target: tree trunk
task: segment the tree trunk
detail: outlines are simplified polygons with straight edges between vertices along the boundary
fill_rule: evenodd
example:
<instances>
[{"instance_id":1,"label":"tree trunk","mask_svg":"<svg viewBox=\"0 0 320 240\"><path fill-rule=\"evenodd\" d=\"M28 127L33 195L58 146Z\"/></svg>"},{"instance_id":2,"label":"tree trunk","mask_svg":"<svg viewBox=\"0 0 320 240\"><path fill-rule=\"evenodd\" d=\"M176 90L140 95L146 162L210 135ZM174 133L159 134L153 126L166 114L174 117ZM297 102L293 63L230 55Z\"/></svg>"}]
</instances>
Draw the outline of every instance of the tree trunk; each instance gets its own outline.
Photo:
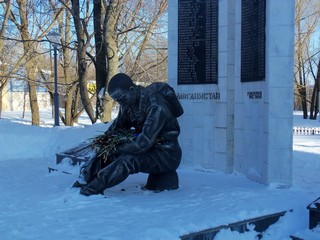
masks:
<instances>
[{"instance_id":1,"label":"tree trunk","mask_svg":"<svg viewBox=\"0 0 320 240\"><path fill-rule=\"evenodd\" d=\"M38 102L37 98L36 85L36 75L37 67L36 56L35 43L30 40L32 40L29 33L29 29L28 8L27 10L28 1L24 0L20 0L22 1L17 1L19 8L20 25L16 24L20 32L21 37L23 41L23 46L25 58L26 59L25 66L27 80L29 88L29 98L32 117L32 125L38 126L40 123L40 118Z\"/></svg>"},{"instance_id":2,"label":"tree trunk","mask_svg":"<svg viewBox=\"0 0 320 240\"><path fill-rule=\"evenodd\" d=\"M94 19L95 44L96 58L95 64L96 72L96 96L97 94L96 101L96 118L100 118L103 122L104 121L109 119L104 119L104 114L102 106L103 102L99 97L100 90L104 88L106 89L107 77L106 57L106 53L107 53L103 38L103 32L102 25L103 27L102 10L102 4L101 0L95 0L94 3L93 13Z\"/></svg>"},{"instance_id":3,"label":"tree trunk","mask_svg":"<svg viewBox=\"0 0 320 240\"><path fill-rule=\"evenodd\" d=\"M299 80L298 91L300 95L302 109L303 111L303 118L306 119L308 118L307 99L307 93L306 86L304 69L303 60L301 55L299 55L298 58L298 74Z\"/></svg>"},{"instance_id":4,"label":"tree trunk","mask_svg":"<svg viewBox=\"0 0 320 240\"><path fill-rule=\"evenodd\" d=\"M72 6L73 18L77 35L77 42L78 40L77 49L78 70L79 84L81 100L85 110L89 117L92 123L96 123L96 119L94 115L94 111L92 106L90 100L87 89L87 81L86 77L87 73L86 52L87 49L90 44L90 36L85 34L85 28L83 19L80 18L80 11L79 0L72 0Z\"/></svg>"},{"instance_id":5,"label":"tree trunk","mask_svg":"<svg viewBox=\"0 0 320 240\"><path fill-rule=\"evenodd\" d=\"M305 86L301 87L302 89L299 90L301 103L303 114L303 119L308 119L308 112L307 105L306 90Z\"/></svg>"},{"instance_id":6,"label":"tree trunk","mask_svg":"<svg viewBox=\"0 0 320 240\"><path fill-rule=\"evenodd\" d=\"M317 74L314 74L313 68L312 61L313 60L309 59L309 64L311 73L314 79L314 85L311 99L310 108L310 119L316 119L317 114L319 110L318 106L319 102L318 103L319 97L319 88L320 70L320 59L318 60L317 69Z\"/></svg>"},{"instance_id":7,"label":"tree trunk","mask_svg":"<svg viewBox=\"0 0 320 240\"><path fill-rule=\"evenodd\" d=\"M28 83L24 83L24 87L23 98L23 107L22 118L24 119L25 116L26 106L27 87L26 88L27 84Z\"/></svg>"},{"instance_id":8,"label":"tree trunk","mask_svg":"<svg viewBox=\"0 0 320 240\"><path fill-rule=\"evenodd\" d=\"M24 51L27 56L27 61L25 65L26 71L27 80L29 89L29 99L31 111L32 119L31 118L32 124L32 125L39 126L40 124L40 116L38 102L37 98L36 81L36 75L37 63L34 58L33 53L33 44L31 44L28 33L25 31L21 31L21 35L23 40L25 40L23 43Z\"/></svg>"},{"instance_id":9,"label":"tree trunk","mask_svg":"<svg viewBox=\"0 0 320 240\"><path fill-rule=\"evenodd\" d=\"M70 74L70 56L69 58L70 51L69 49L65 49L63 52L64 56L63 70L65 79L65 83L67 84L67 89L65 99L65 125L70 126L74 125L73 124L73 116L72 111L74 110L72 109L73 95L75 90L75 86L77 85L72 85Z\"/></svg>"},{"instance_id":10,"label":"tree trunk","mask_svg":"<svg viewBox=\"0 0 320 240\"><path fill-rule=\"evenodd\" d=\"M90 99L88 95L87 84L87 78L86 80L87 72L87 64L85 61L86 53L82 51L84 50L79 49L79 46L81 49L81 44L77 44L79 45L78 50L78 65L79 65L78 69L79 83L80 95L81 101L85 110L89 117L92 123L95 123L96 119L95 120L94 114L93 107L92 107Z\"/></svg>"},{"instance_id":11,"label":"tree trunk","mask_svg":"<svg viewBox=\"0 0 320 240\"><path fill-rule=\"evenodd\" d=\"M75 91L76 85L72 83L70 72L71 72L70 65L71 61L70 60L70 50L67 46L68 42L69 44L71 39L70 34L70 15L71 15L70 11L66 10L64 24L61 20L59 23L59 30L62 36L62 40L63 44L62 48L63 60L63 70L64 80L67 87L65 99L65 111L64 124L68 126L73 126L73 113L72 115L73 109L72 110L73 103L73 96Z\"/></svg>"},{"instance_id":12,"label":"tree trunk","mask_svg":"<svg viewBox=\"0 0 320 240\"><path fill-rule=\"evenodd\" d=\"M312 94L310 106L310 119L316 119L317 111L317 102L316 102L318 94L319 89L318 84L319 83L315 82Z\"/></svg>"},{"instance_id":13,"label":"tree trunk","mask_svg":"<svg viewBox=\"0 0 320 240\"><path fill-rule=\"evenodd\" d=\"M108 5L106 9L106 18L104 24L104 32L105 46L107 46L107 63L108 67L107 72L107 82L118 72L118 68L119 60L118 56L117 37L116 31L117 27L117 19L119 14L120 4L118 0L111 0ZM106 88L103 101L103 116L102 121L107 122L111 121L111 116L113 101L108 94Z\"/></svg>"},{"instance_id":14,"label":"tree trunk","mask_svg":"<svg viewBox=\"0 0 320 240\"><path fill-rule=\"evenodd\" d=\"M79 88L76 88L75 99L73 103L73 110L74 108L77 112L79 108L80 93ZM75 114L74 112L74 116L73 119L74 123L78 123L79 114Z\"/></svg>"},{"instance_id":15,"label":"tree trunk","mask_svg":"<svg viewBox=\"0 0 320 240\"><path fill-rule=\"evenodd\" d=\"M314 119L318 118L317 117L318 112L320 115L319 110L320 112L319 100L320 82L320 59L318 60L317 73L315 81L315 85L317 86L316 92L315 105L315 114Z\"/></svg>"},{"instance_id":16,"label":"tree trunk","mask_svg":"<svg viewBox=\"0 0 320 240\"><path fill-rule=\"evenodd\" d=\"M0 120L1 118L2 111L3 99L3 91L1 87L0 90Z\"/></svg>"},{"instance_id":17,"label":"tree trunk","mask_svg":"<svg viewBox=\"0 0 320 240\"><path fill-rule=\"evenodd\" d=\"M11 0L7 0L7 1L4 6L5 10L5 15L3 19L2 20L0 32L0 58L1 64L4 63L2 55L3 55L3 39L7 25L11 8ZM7 80L5 78L1 78L0 85L0 119L3 107L2 99L3 97L3 89L6 84Z\"/></svg>"}]
</instances>

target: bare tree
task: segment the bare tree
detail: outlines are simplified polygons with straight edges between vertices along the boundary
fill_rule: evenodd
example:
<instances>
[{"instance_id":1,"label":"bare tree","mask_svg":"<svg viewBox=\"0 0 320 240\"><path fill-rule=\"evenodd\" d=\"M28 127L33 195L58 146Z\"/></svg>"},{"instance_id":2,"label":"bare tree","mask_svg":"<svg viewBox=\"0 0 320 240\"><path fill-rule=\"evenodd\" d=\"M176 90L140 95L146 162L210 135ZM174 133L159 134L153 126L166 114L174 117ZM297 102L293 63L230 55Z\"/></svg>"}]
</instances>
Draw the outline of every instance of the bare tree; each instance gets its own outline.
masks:
<instances>
[{"instance_id":1,"label":"bare tree","mask_svg":"<svg viewBox=\"0 0 320 240\"><path fill-rule=\"evenodd\" d=\"M2 5L4 8L5 16L4 14L3 20L1 25L0 34L0 59L1 69L3 73L5 68L7 67L5 66L3 56L5 56L3 50L3 44L5 33L5 32L7 25L10 12L11 4L11 0L8 0L4 2L3 1ZM1 76L0 79L0 117L1 119L2 106L3 90L6 85L8 78Z\"/></svg>"},{"instance_id":2,"label":"bare tree","mask_svg":"<svg viewBox=\"0 0 320 240\"><path fill-rule=\"evenodd\" d=\"M314 60L315 59L310 58L309 60L310 70L314 81L314 85L310 102L310 119L316 119L319 112L319 97L320 71L320 58L318 58L318 63L313 64ZM317 70L316 74L314 69L315 67ZM315 65L316 67L313 66Z\"/></svg>"},{"instance_id":3,"label":"bare tree","mask_svg":"<svg viewBox=\"0 0 320 240\"><path fill-rule=\"evenodd\" d=\"M117 39L119 19L120 19L123 8L125 1L121 0L110 0L104 2L105 14L105 18L103 26L104 39L104 43L106 50L106 65L107 63L105 85L106 86L110 79L117 73L119 64L118 39ZM103 122L111 121L111 112L113 103L111 99L106 92L106 88L105 87L104 97L100 99L102 100L101 107L101 111L100 115Z\"/></svg>"},{"instance_id":4,"label":"bare tree","mask_svg":"<svg viewBox=\"0 0 320 240\"><path fill-rule=\"evenodd\" d=\"M318 23L320 5L319 1L311 0L296 0L296 17L295 21L296 27L295 52L295 76L294 81L296 88L298 92L297 94L301 100L301 104L303 112L303 118L308 118L308 114L307 101L308 103L307 94L307 86L309 70L308 71L309 63L308 57L309 45L310 39Z\"/></svg>"},{"instance_id":5,"label":"bare tree","mask_svg":"<svg viewBox=\"0 0 320 240\"><path fill-rule=\"evenodd\" d=\"M18 30L19 36L10 38L21 44L23 51L22 57L13 65L18 67L25 66L25 78L28 83L33 125L39 125L39 111L36 92L36 75L40 72L45 80L45 75L42 70L40 58L44 60L44 56L40 56L44 37L53 26L57 26L62 36L59 71L59 90L65 101L65 114L60 112L61 119L67 125L72 125L82 111L78 104L78 98L93 123L100 117L104 121L111 121L111 115L112 101L106 93L106 87L109 79L119 71L124 71L131 75L136 81L148 82L161 79L165 80L165 71L159 71L159 64L165 65L167 60L167 48L165 43L159 46L159 42L166 42L165 34L166 28L160 24L167 8L167 0L144 1L140 0L97 0L93 1L87 0L49 0L44 2L40 0L11 0L2 2L3 6L14 6L9 15L10 20ZM87 89L87 80L91 61L95 66L95 75L97 87L93 97L97 99L96 112L92 105L92 98ZM101 104L98 94L103 88L105 98ZM71 58L73 47L76 51L76 61L73 62ZM52 83L48 82L46 86L52 96ZM71 65L76 63L75 68Z\"/></svg>"},{"instance_id":6,"label":"bare tree","mask_svg":"<svg viewBox=\"0 0 320 240\"><path fill-rule=\"evenodd\" d=\"M87 53L90 46L90 42L93 37L93 33L89 33L89 28L88 30L89 23L91 19L92 12L90 12L90 0L84 0L80 6L80 0L71 0L71 9L69 9L72 15L76 33L77 37L77 43L76 47L77 51L78 71L78 82L80 91L80 95L81 101L92 123L96 121L93 108L90 99L87 88L87 72L88 68L87 57ZM67 1L60 1L67 7Z\"/></svg>"},{"instance_id":7,"label":"bare tree","mask_svg":"<svg viewBox=\"0 0 320 240\"><path fill-rule=\"evenodd\" d=\"M71 76L71 71L70 56L71 52L70 48L66 47L70 42L71 40L70 27L71 29L70 22L70 18L71 14L70 11L66 10L64 12L64 17L59 19L59 31L62 37L61 42L62 40L62 48L61 48L63 59L62 67L63 71L64 81L66 85L65 98L65 116L62 120L66 126L67 125L72 126L73 124L73 113L72 109L73 103L73 95L75 91L76 86L77 85L72 83ZM70 6L70 1L66 1L67 6ZM56 6L51 6L54 7Z\"/></svg>"},{"instance_id":8,"label":"bare tree","mask_svg":"<svg viewBox=\"0 0 320 240\"><path fill-rule=\"evenodd\" d=\"M108 118L104 117L102 105L105 104L99 94L104 89L106 89L107 77L107 65L106 59L107 53L106 46L104 43L104 30L103 28L104 18L106 11L102 3L102 0L95 0L93 8L94 25L95 39L95 50L96 56L93 60L95 65L96 71L96 97L97 95L96 102L96 118L100 118L106 121L110 121L112 117Z\"/></svg>"},{"instance_id":9,"label":"bare tree","mask_svg":"<svg viewBox=\"0 0 320 240\"><path fill-rule=\"evenodd\" d=\"M29 92L29 96L30 106L32 114L32 125L39 125L40 121L36 87L37 61L38 54L37 50L37 46L38 42L42 40L52 27L55 20L60 15L62 8L52 13L52 16L47 17L39 12L36 11L39 2L36 0L16 0L14 4L15 10L11 10L9 16L10 20L14 23L18 30L19 31L24 52L24 56L21 60L25 66L26 74L26 79L28 83ZM9 1L5 4L11 4Z\"/></svg>"},{"instance_id":10,"label":"bare tree","mask_svg":"<svg viewBox=\"0 0 320 240\"><path fill-rule=\"evenodd\" d=\"M155 66L152 60L147 61L143 61L143 54L149 51L154 50L158 53L159 49L153 46L154 43L157 43L157 41L152 42L152 38L155 34L155 30L160 20L163 15L167 10L168 4L167 0L156 0L154 5L148 6L150 12L147 16L147 18L143 17L143 21L142 24L144 28L140 35L138 35L140 45L138 49L136 54L134 54L134 62L129 72L133 76L138 78L150 69L150 68Z\"/></svg>"},{"instance_id":11,"label":"bare tree","mask_svg":"<svg viewBox=\"0 0 320 240\"><path fill-rule=\"evenodd\" d=\"M146 82L146 79L158 80L156 74L150 74L157 66L159 62L166 63L167 58L167 54L159 54L163 49L156 45L157 39L161 37L160 31L155 31L163 26L158 25L167 10L168 0L147 1L139 0L128 1L120 0L110 0L104 2L105 15L103 28L104 34L104 42L106 49L107 60L106 65L106 82L102 82L99 86L106 86L108 82L119 70L125 71L137 81L142 81ZM102 107L102 121L107 121L111 120L111 113L112 101L105 91ZM153 58L149 56L155 53ZM165 52L167 48L165 45Z\"/></svg>"},{"instance_id":12,"label":"bare tree","mask_svg":"<svg viewBox=\"0 0 320 240\"><path fill-rule=\"evenodd\" d=\"M77 97L78 93L78 76L75 72L75 68L71 61L72 52L74 52L73 46L71 46L72 41L71 30L71 2L72 1L68 0L63 3L68 7L64 10L64 15L59 20L59 31L62 37L61 42L62 42L61 51L62 56L61 61L63 79L59 82L63 82L63 90L59 93L64 95L64 99L65 115L60 114L62 120L65 125L72 126L77 120L82 111L79 111L79 98ZM52 9L56 8L53 4ZM62 89L62 87L59 88Z\"/></svg>"}]
</instances>

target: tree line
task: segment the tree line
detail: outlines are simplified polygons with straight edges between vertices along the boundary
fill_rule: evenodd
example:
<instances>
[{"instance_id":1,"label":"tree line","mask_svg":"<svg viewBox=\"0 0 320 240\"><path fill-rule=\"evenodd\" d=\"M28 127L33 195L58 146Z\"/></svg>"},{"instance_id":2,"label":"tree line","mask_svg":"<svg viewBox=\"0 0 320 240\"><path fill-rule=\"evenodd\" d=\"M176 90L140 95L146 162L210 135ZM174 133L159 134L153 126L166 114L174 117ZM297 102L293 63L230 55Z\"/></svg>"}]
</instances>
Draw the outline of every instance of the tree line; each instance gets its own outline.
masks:
<instances>
[{"instance_id":1,"label":"tree line","mask_svg":"<svg viewBox=\"0 0 320 240\"><path fill-rule=\"evenodd\" d=\"M294 90L295 98L294 109L303 111L303 118L316 119L319 112L320 70L320 25L319 18L320 20L320 2L316 0L296 0L295 29L295 55L294 78ZM318 32L318 38L315 37Z\"/></svg>"},{"instance_id":2,"label":"tree line","mask_svg":"<svg viewBox=\"0 0 320 240\"><path fill-rule=\"evenodd\" d=\"M32 116L32 125L39 125L40 121L37 94L37 85L41 85L47 89L53 102L54 85L50 45L46 39L47 34L54 29L61 34L61 44L59 44L59 61L58 72L59 94L63 99L64 110L59 112L60 118L64 124L72 126L78 119L81 114L85 111L93 124L100 118L103 122L111 121L111 111L113 102L105 92L109 79L120 70L127 73L136 81L150 82L157 81L166 81L167 49L167 26L166 17L168 4L168 0L9 0L0 1L2 9L0 15L0 114L2 109L2 97L5 87L12 78L22 79L26 82ZM88 82L91 78L97 83L94 92L88 90ZM48 69L51 74L49 78L45 76Z\"/></svg>"}]
</instances>

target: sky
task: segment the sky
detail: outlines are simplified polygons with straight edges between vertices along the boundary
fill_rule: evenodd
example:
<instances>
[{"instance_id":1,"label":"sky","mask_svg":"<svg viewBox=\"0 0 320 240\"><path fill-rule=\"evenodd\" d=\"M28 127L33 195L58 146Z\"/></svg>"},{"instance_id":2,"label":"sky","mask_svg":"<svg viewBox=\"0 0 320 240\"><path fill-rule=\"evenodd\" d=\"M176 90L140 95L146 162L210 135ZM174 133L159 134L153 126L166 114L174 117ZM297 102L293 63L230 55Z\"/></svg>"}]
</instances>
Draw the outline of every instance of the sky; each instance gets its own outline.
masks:
<instances>
[{"instance_id":1,"label":"sky","mask_svg":"<svg viewBox=\"0 0 320 240\"><path fill-rule=\"evenodd\" d=\"M74 181L79 180L79 166L71 166L69 157L57 165L55 154L68 149L104 132L109 124L98 123L91 126L88 118L81 117L78 125L73 127L60 126L52 128L53 122L50 110L41 112L41 127L30 126L30 112L21 120L21 112L3 112L0 121L0 177L0 240L23 239L61 239L128 240L174 240L191 233L281 211L287 211L285 215L263 233L263 239L277 240L290 239L290 234L308 240L320 240L320 227L309 230L309 212L306 207L320 196L319 186L320 156L320 135L293 135L293 186L289 188L280 188L277 184L263 185L250 180L240 172L229 174L214 170L190 168L182 163L178 170L180 186L177 190L157 193L141 190L147 179L147 174L141 173L129 176L122 184L106 190L103 195L86 197L79 194L79 190L71 187ZM257 233L250 224L246 233L240 233L227 229L221 230L214 239L231 240L256 239ZM293 113L295 127L320 127L319 120L303 120L300 112ZM48 166L60 170L49 173Z\"/></svg>"}]
</instances>

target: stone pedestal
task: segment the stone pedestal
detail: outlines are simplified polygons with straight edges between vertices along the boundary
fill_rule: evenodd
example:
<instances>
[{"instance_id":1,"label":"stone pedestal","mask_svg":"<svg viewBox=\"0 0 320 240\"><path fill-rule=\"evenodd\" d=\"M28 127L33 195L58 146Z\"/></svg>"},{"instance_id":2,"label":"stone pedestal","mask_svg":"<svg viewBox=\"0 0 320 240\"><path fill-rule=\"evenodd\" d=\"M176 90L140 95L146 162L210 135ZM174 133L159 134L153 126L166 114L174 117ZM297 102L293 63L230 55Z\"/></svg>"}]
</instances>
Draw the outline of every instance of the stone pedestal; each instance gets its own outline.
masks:
<instances>
[{"instance_id":1,"label":"stone pedestal","mask_svg":"<svg viewBox=\"0 0 320 240\"><path fill-rule=\"evenodd\" d=\"M178 175L176 171L171 172L156 174L149 174L148 181L147 179L147 183L144 188L145 189L155 191L174 190L179 188L179 182Z\"/></svg>"}]
</instances>

